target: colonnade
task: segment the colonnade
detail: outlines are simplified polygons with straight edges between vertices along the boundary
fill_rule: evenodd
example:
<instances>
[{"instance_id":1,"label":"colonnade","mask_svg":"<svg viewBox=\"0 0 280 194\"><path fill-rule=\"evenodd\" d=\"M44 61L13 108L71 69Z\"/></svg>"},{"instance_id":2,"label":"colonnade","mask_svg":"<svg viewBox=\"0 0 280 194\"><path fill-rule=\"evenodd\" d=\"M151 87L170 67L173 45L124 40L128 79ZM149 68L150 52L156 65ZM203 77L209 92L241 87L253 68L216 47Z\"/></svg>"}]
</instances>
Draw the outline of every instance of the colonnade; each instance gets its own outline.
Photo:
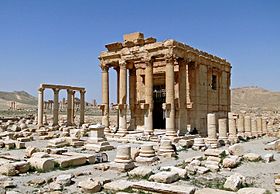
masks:
<instances>
[{"instance_id":1,"label":"colonnade","mask_svg":"<svg viewBox=\"0 0 280 194\"><path fill-rule=\"evenodd\" d=\"M153 110L154 106L153 97L153 89L154 85L153 80L153 66L154 60L151 58L143 58L141 61L141 65L136 64L132 64L124 60L120 60L117 67L106 64L101 64L102 74L102 104L99 106L102 110L102 123L105 127L105 132L110 133L109 112L109 68L113 66L117 73L117 82L118 120L117 124L118 130L118 134L124 135L128 133L129 128L133 130L136 128L135 117L135 111L137 104L144 112L144 134L152 134L154 130L153 127ZM165 73L166 101L162 107L165 111L166 123L166 136L171 137L171 138L177 136L177 131L175 127L175 88L174 90L175 76L174 67L175 59L170 56L166 56L165 59L166 69ZM137 101L137 82L140 76L138 71L144 69L145 94L144 98L145 102L139 104ZM131 114L131 118L129 127L127 123L127 107L128 109L127 96L129 91L129 106ZM182 116L182 117L186 117L186 110ZM127 93L128 83L129 81L129 90ZM129 69L129 80L127 73ZM187 106L182 107L184 110Z\"/></svg>"},{"instance_id":2,"label":"colonnade","mask_svg":"<svg viewBox=\"0 0 280 194\"><path fill-rule=\"evenodd\" d=\"M38 127L44 126L43 125L44 104L44 90L47 89L52 89L54 93L53 104L53 125L56 126L58 125L59 107L59 91L63 89L67 89L67 125L70 126L74 124L74 108L75 92L78 91L80 92L80 123L78 124L82 125L84 122L85 102L85 88L66 86L59 85L41 84L39 89L38 90Z\"/></svg>"}]
</instances>

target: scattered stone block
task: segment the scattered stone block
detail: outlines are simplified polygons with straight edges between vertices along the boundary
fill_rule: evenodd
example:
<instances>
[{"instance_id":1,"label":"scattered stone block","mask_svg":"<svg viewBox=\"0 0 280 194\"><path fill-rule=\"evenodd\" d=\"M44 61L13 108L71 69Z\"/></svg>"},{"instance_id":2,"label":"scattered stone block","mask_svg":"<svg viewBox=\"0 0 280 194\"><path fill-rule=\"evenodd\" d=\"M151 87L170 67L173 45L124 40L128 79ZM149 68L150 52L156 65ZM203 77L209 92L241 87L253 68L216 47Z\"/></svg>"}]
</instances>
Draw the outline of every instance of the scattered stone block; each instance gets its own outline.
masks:
<instances>
[{"instance_id":1,"label":"scattered stone block","mask_svg":"<svg viewBox=\"0 0 280 194\"><path fill-rule=\"evenodd\" d=\"M206 151L205 149L204 155L207 156L222 157L224 154L225 156L225 150L215 149L207 149Z\"/></svg>"},{"instance_id":2,"label":"scattered stone block","mask_svg":"<svg viewBox=\"0 0 280 194\"><path fill-rule=\"evenodd\" d=\"M28 171L30 168L30 163L26 161L18 161L20 162L16 162L12 163L12 164L19 173L24 173L28 172Z\"/></svg>"},{"instance_id":3,"label":"scattered stone block","mask_svg":"<svg viewBox=\"0 0 280 194\"><path fill-rule=\"evenodd\" d=\"M82 181L78 183L78 187L80 187L81 188L83 192L88 193L95 193L101 191L102 186L100 182L95 180L93 180L89 178L88 180Z\"/></svg>"},{"instance_id":4,"label":"scattered stone block","mask_svg":"<svg viewBox=\"0 0 280 194\"><path fill-rule=\"evenodd\" d=\"M194 193L197 194L236 194L235 192L222 190L209 188L205 188L198 190Z\"/></svg>"},{"instance_id":5,"label":"scattered stone block","mask_svg":"<svg viewBox=\"0 0 280 194\"><path fill-rule=\"evenodd\" d=\"M37 177L33 179L32 179L29 181L28 182L29 185L36 186L34 187L40 186L46 183L46 180L42 178L38 177Z\"/></svg>"},{"instance_id":6,"label":"scattered stone block","mask_svg":"<svg viewBox=\"0 0 280 194\"><path fill-rule=\"evenodd\" d=\"M173 172L178 173L179 177L183 179L187 178L187 171L188 170L177 167L173 166L164 166L166 167L161 167L160 170L163 171L169 171Z\"/></svg>"},{"instance_id":7,"label":"scattered stone block","mask_svg":"<svg viewBox=\"0 0 280 194\"><path fill-rule=\"evenodd\" d=\"M199 174L204 174L210 171L210 169L205 167L199 166L198 165L196 173L197 172Z\"/></svg>"},{"instance_id":8,"label":"scattered stone block","mask_svg":"<svg viewBox=\"0 0 280 194\"><path fill-rule=\"evenodd\" d=\"M156 193L160 193L177 194L194 194L196 189L194 188L196 187L176 185L153 182L152 182L141 180L142 181L135 182L132 186L132 188L146 191Z\"/></svg>"},{"instance_id":9,"label":"scattered stone block","mask_svg":"<svg viewBox=\"0 0 280 194\"><path fill-rule=\"evenodd\" d=\"M42 158L36 157L32 157L28 160L30 164L30 165L37 170L45 172L50 171L54 169L54 159L52 158Z\"/></svg>"},{"instance_id":10,"label":"scattered stone block","mask_svg":"<svg viewBox=\"0 0 280 194\"><path fill-rule=\"evenodd\" d=\"M253 162L260 161L261 160L261 156L258 154L252 153L248 153L246 154L242 157L246 160Z\"/></svg>"},{"instance_id":11,"label":"scattered stone block","mask_svg":"<svg viewBox=\"0 0 280 194\"><path fill-rule=\"evenodd\" d=\"M58 164L61 168L67 168L73 166L79 166L83 165L87 162L87 158L84 156L79 155L73 156L69 156L59 155L51 154L50 156L54 158L54 162Z\"/></svg>"},{"instance_id":12,"label":"scattered stone block","mask_svg":"<svg viewBox=\"0 0 280 194\"><path fill-rule=\"evenodd\" d=\"M132 170L128 173L129 176L134 177L148 177L153 174L153 169L149 167L144 166L140 166Z\"/></svg>"},{"instance_id":13,"label":"scattered stone block","mask_svg":"<svg viewBox=\"0 0 280 194\"><path fill-rule=\"evenodd\" d=\"M245 177L240 174L236 173L232 175L227 178L225 183L224 184L224 188L227 189L234 191L236 191L242 187L243 184L244 186L245 181Z\"/></svg>"},{"instance_id":14,"label":"scattered stone block","mask_svg":"<svg viewBox=\"0 0 280 194\"><path fill-rule=\"evenodd\" d=\"M149 180L152 181L158 182L161 183L171 183L176 182L180 178L178 173L177 172L173 172L163 171L161 172L160 172L149 177Z\"/></svg>"},{"instance_id":15,"label":"scattered stone block","mask_svg":"<svg viewBox=\"0 0 280 194\"><path fill-rule=\"evenodd\" d=\"M270 163L270 162L274 161L274 154L270 153L269 153L265 155L264 155L263 159L266 163Z\"/></svg>"},{"instance_id":16,"label":"scattered stone block","mask_svg":"<svg viewBox=\"0 0 280 194\"><path fill-rule=\"evenodd\" d=\"M226 168L233 168L237 167L240 162L240 158L237 156L231 156L229 157L224 159L223 162L223 167Z\"/></svg>"},{"instance_id":17,"label":"scattered stone block","mask_svg":"<svg viewBox=\"0 0 280 194\"><path fill-rule=\"evenodd\" d=\"M49 190L52 191L51 194L61 194L60 190L61 191L63 191L64 188L63 185L59 184L55 182L53 182L49 184Z\"/></svg>"},{"instance_id":18,"label":"scattered stone block","mask_svg":"<svg viewBox=\"0 0 280 194\"><path fill-rule=\"evenodd\" d=\"M233 144L235 145L231 145L228 149L228 150L231 155L242 156L245 154L244 148L243 148L241 144Z\"/></svg>"},{"instance_id":19,"label":"scattered stone block","mask_svg":"<svg viewBox=\"0 0 280 194\"><path fill-rule=\"evenodd\" d=\"M130 181L124 180L118 180L114 181L104 184L104 189L109 190L117 191L121 191L126 190L131 188L134 183Z\"/></svg>"},{"instance_id":20,"label":"scattered stone block","mask_svg":"<svg viewBox=\"0 0 280 194\"><path fill-rule=\"evenodd\" d=\"M40 148L33 147L29 146L31 147L27 147L25 153L26 157L30 158L31 157L33 153L41 151L38 149Z\"/></svg>"},{"instance_id":21,"label":"scattered stone block","mask_svg":"<svg viewBox=\"0 0 280 194\"><path fill-rule=\"evenodd\" d=\"M9 140L5 140L4 142L6 150L7 149L14 149L15 147L15 141Z\"/></svg>"},{"instance_id":22,"label":"scattered stone block","mask_svg":"<svg viewBox=\"0 0 280 194\"><path fill-rule=\"evenodd\" d=\"M15 147L18 149L24 149L25 147L25 143L23 142L16 141L15 143Z\"/></svg>"},{"instance_id":23,"label":"scattered stone block","mask_svg":"<svg viewBox=\"0 0 280 194\"><path fill-rule=\"evenodd\" d=\"M72 178L74 177L73 174L61 174L62 175L58 175L56 178L55 183L57 183L63 186L68 186L72 184Z\"/></svg>"},{"instance_id":24,"label":"scattered stone block","mask_svg":"<svg viewBox=\"0 0 280 194\"><path fill-rule=\"evenodd\" d=\"M249 187L247 188L243 188L239 190L238 190L237 194L265 194L269 193L266 189L258 188Z\"/></svg>"},{"instance_id":25,"label":"scattered stone block","mask_svg":"<svg viewBox=\"0 0 280 194\"><path fill-rule=\"evenodd\" d=\"M0 168L0 174L3 175L10 176L14 176L18 173L17 172L15 168L12 164L8 163L1 165Z\"/></svg>"}]
</instances>

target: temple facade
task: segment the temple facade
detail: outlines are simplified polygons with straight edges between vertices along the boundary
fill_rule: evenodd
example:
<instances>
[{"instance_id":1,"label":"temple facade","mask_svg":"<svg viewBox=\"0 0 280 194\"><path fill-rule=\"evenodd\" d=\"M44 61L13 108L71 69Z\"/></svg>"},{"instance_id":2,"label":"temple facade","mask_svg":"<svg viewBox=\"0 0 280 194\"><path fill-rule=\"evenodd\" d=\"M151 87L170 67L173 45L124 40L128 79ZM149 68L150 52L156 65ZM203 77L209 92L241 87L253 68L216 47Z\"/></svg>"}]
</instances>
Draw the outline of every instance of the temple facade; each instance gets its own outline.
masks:
<instances>
[{"instance_id":1,"label":"temple facade","mask_svg":"<svg viewBox=\"0 0 280 194\"><path fill-rule=\"evenodd\" d=\"M105 132L110 133L109 112L109 92L116 92L118 104L118 133L123 135L135 130L143 130L145 134L152 134L155 129L165 129L166 136L173 137L186 134L187 130L196 129L200 135L207 136L207 113L215 113L217 118L225 118L230 110L231 95L230 94L231 64L224 59L217 57L174 40L168 40L161 42L157 42L155 38L144 38L143 33L125 34L123 42L117 42L106 45L107 51L101 53L99 57L102 74L102 102L101 107L103 116L102 120L102 124L106 126ZM109 91L109 69L114 69L117 75L117 91ZM130 112L130 120L127 119L128 112Z\"/></svg>"}]
</instances>

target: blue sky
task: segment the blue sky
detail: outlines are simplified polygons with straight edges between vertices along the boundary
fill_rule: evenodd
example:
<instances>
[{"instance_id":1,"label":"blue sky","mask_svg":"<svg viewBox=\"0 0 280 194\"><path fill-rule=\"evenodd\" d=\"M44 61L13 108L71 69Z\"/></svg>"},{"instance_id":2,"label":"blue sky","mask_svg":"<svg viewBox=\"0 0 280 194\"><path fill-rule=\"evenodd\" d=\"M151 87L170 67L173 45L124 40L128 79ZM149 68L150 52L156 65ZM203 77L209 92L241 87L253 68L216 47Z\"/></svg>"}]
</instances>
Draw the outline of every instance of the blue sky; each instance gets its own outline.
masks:
<instances>
[{"instance_id":1,"label":"blue sky","mask_svg":"<svg viewBox=\"0 0 280 194\"><path fill-rule=\"evenodd\" d=\"M39 83L49 83L70 85L86 87L87 92L86 96L87 100L97 99L100 103L101 95L101 73L98 58L99 53L105 49L104 45L113 42L122 41L122 34L138 31L143 32L146 37L154 37L160 41L172 38L226 59L232 63L232 87L251 86L258 86L280 92L279 76L280 69L280 1L276 0L176 0L144 0L140 1L122 0L104 0L100 1L88 0L50 0L46 1L40 0L0 0L0 91L24 90L36 96ZM116 92L115 81L115 72L110 70L110 92L111 100L114 101ZM51 97L51 91L47 91L47 97ZM62 96L66 94L62 92Z\"/></svg>"}]
</instances>

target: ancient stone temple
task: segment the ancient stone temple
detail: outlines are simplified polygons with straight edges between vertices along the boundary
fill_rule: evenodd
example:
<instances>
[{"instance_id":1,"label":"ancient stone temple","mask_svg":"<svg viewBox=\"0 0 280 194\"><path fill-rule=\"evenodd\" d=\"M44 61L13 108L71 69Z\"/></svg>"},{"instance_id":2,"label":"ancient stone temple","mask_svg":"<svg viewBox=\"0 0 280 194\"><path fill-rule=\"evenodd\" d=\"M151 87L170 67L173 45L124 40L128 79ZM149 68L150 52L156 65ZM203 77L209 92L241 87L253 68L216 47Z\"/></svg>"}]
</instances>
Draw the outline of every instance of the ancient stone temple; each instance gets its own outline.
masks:
<instances>
[{"instance_id":1,"label":"ancient stone temple","mask_svg":"<svg viewBox=\"0 0 280 194\"><path fill-rule=\"evenodd\" d=\"M107 131L109 130L109 69L114 69L117 75L117 91L110 91L111 92L116 92L118 103L118 133L125 134L132 130L144 130L145 135L153 133L154 129L166 129L166 136L172 137L178 134L183 135L187 132L187 128L191 129L195 129L204 137L207 133L207 113L216 113L216 119L225 118L230 110L230 87L231 67L230 63L223 59L191 47L185 44L172 40L168 40L161 42L157 42L155 38L145 38L142 33L125 34L123 42L117 42L106 45L107 51L101 53L99 57L102 71L102 103L101 107L103 112L102 124L106 126ZM129 109L131 117L129 124L127 122L127 113Z\"/></svg>"}]
</instances>

